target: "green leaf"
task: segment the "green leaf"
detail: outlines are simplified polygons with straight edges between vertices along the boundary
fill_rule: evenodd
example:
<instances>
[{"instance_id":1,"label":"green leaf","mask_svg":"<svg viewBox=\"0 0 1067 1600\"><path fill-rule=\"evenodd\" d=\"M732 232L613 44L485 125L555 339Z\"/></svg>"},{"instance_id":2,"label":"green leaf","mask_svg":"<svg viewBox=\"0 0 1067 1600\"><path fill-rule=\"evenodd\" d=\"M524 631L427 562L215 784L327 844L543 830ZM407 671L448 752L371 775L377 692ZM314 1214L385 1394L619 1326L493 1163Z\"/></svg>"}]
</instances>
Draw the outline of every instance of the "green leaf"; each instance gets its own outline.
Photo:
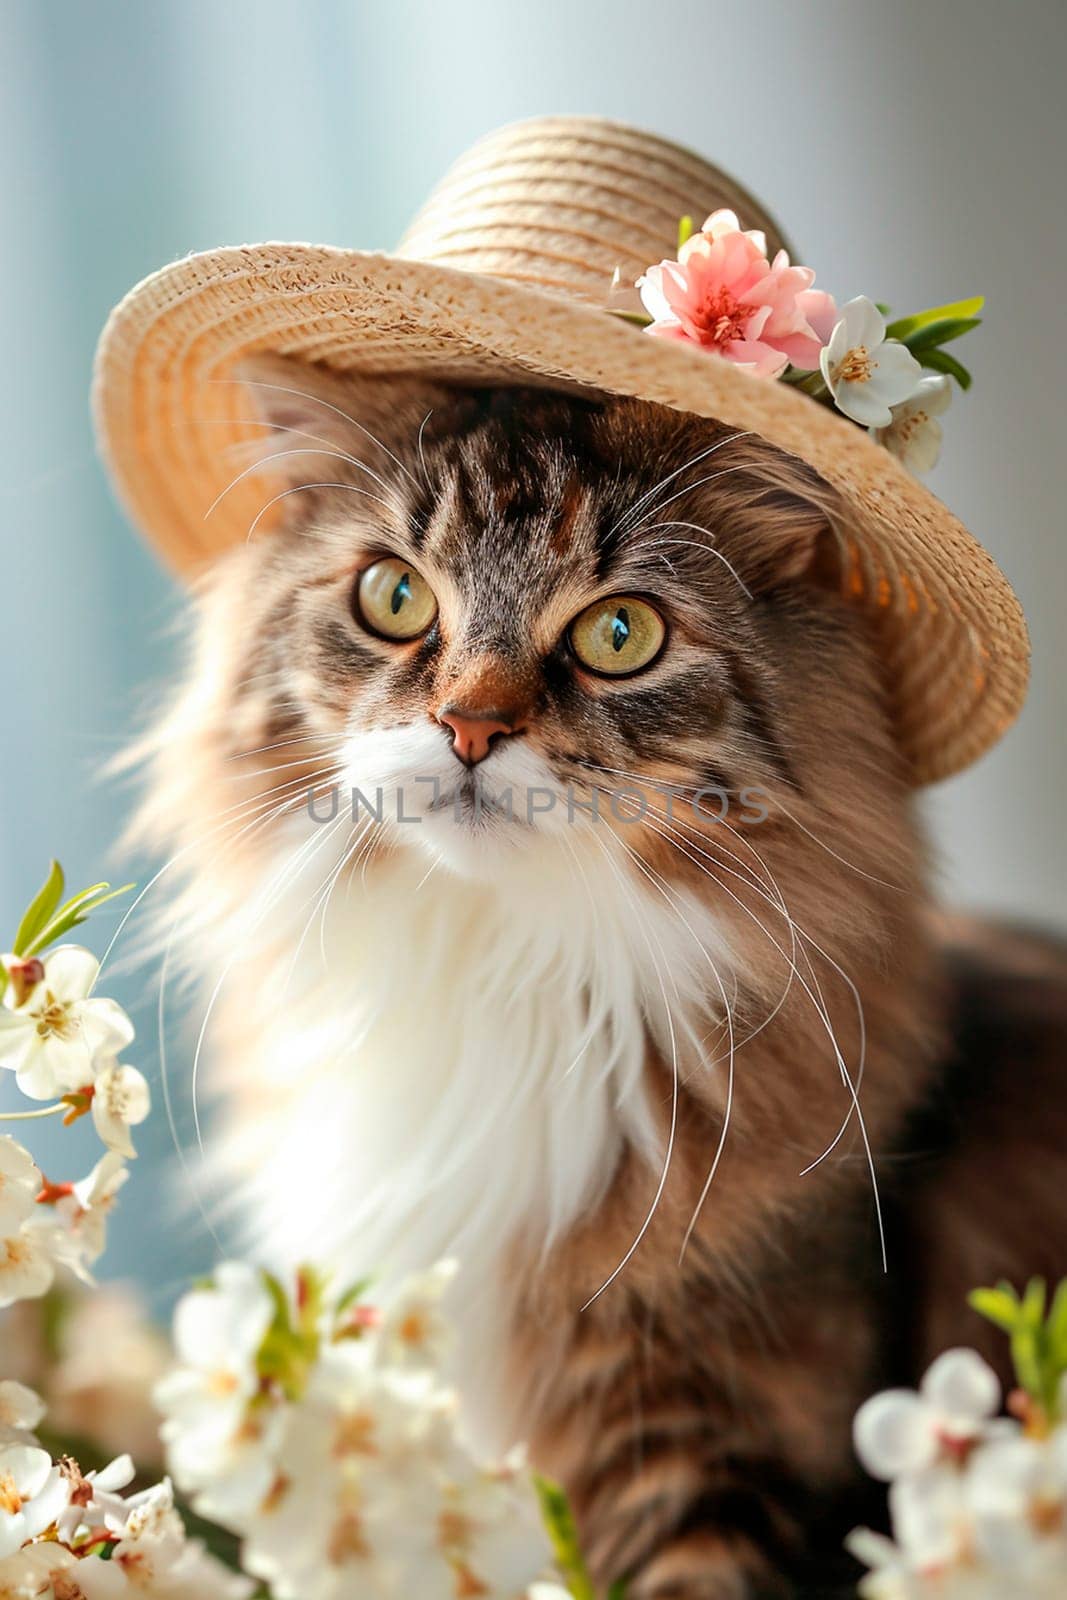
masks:
<instances>
[{"instance_id":1,"label":"green leaf","mask_svg":"<svg viewBox=\"0 0 1067 1600\"><path fill-rule=\"evenodd\" d=\"M935 371L955 378L961 389L965 391L971 386L973 380L969 371L955 358L943 350L928 350L920 353L917 358L923 368Z\"/></svg>"},{"instance_id":2,"label":"green leaf","mask_svg":"<svg viewBox=\"0 0 1067 1600\"><path fill-rule=\"evenodd\" d=\"M105 882L96 884L72 897L54 913L51 919L35 936L23 954L27 956L36 955L61 938L73 928L85 922L90 914L109 901L127 893L135 887L132 882L115 889Z\"/></svg>"},{"instance_id":3,"label":"green leaf","mask_svg":"<svg viewBox=\"0 0 1067 1600\"><path fill-rule=\"evenodd\" d=\"M624 1582L621 1580L611 1586L608 1592L607 1600L626 1600L626 1587Z\"/></svg>"},{"instance_id":4,"label":"green leaf","mask_svg":"<svg viewBox=\"0 0 1067 1600\"><path fill-rule=\"evenodd\" d=\"M960 337L975 328L981 325L982 318L964 318L940 320L923 327L901 340L913 353L918 355L925 350L939 347Z\"/></svg>"},{"instance_id":5,"label":"green leaf","mask_svg":"<svg viewBox=\"0 0 1067 1600\"><path fill-rule=\"evenodd\" d=\"M26 910L20 922L12 948L14 954L21 956L34 938L45 926L54 913L62 895L64 886L64 876L60 863L53 858L48 876Z\"/></svg>"},{"instance_id":6,"label":"green leaf","mask_svg":"<svg viewBox=\"0 0 1067 1600\"><path fill-rule=\"evenodd\" d=\"M1032 1328L1023 1326L1018 1328L1011 1338L1011 1349L1013 1361L1020 1385L1039 1403L1043 1403L1044 1393L1043 1369L1039 1338Z\"/></svg>"},{"instance_id":7,"label":"green leaf","mask_svg":"<svg viewBox=\"0 0 1067 1600\"><path fill-rule=\"evenodd\" d=\"M348 1287L338 1298L335 1305L335 1314L339 1316L364 1297L374 1280L374 1275L366 1275Z\"/></svg>"},{"instance_id":8,"label":"green leaf","mask_svg":"<svg viewBox=\"0 0 1067 1600\"><path fill-rule=\"evenodd\" d=\"M1043 1325L1047 1295L1045 1280L1036 1276L1029 1281L1024 1292L1021 1309L1024 1317L1030 1328L1036 1331L1041 1329Z\"/></svg>"},{"instance_id":9,"label":"green leaf","mask_svg":"<svg viewBox=\"0 0 1067 1600\"><path fill-rule=\"evenodd\" d=\"M981 1288L974 1291L968 1296L968 1305L1004 1332L1013 1333L1019 1321L1019 1303L1017 1295L1010 1284L1002 1283L995 1288Z\"/></svg>"},{"instance_id":10,"label":"green leaf","mask_svg":"<svg viewBox=\"0 0 1067 1600\"><path fill-rule=\"evenodd\" d=\"M532 1480L539 1499L543 1519L551 1541L557 1566L575 1600L597 1600L581 1551L577 1530L569 1503L563 1488L551 1480L535 1474Z\"/></svg>"},{"instance_id":11,"label":"green leaf","mask_svg":"<svg viewBox=\"0 0 1067 1600\"><path fill-rule=\"evenodd\" d=\"M919 330L938 321L975 318L984 306L984 297L979 296L969 299L936 307L899 319L887 327L886 336L906 342L910 336Z\"/></svg>"},{"instance_id":12,"label":"green leaf","mask_svg":"<svg viewBox=\"0 0 1067 1600\"><path fill-rule=\"evenodd\" d=\"M1047 1321L1047 1328L1051 1351L1067 1368L1067 1278L1059 1284L1053 1299Z\"/></svg>"},{"instance_id":13,"label":"green leaf","mask_svg":"<svg viewBox=\"0 0 1067 1600\"><path fill-rule=\"evenodd\" d=\"M638 313L615 308L608 308L608 314L618 319L642 328L650 326L653 319L649 316Z\"/></svg>"},{"instance_id":14,"label":"green leaf","mask_svg":"<svg viewBox=\"0 0 1067 1600\"><path fill-rule=\"evenodd\" d=\"M677 245L679 251L693 234L694 230L694 222L692 216L688 215L684 215L679 219Z\"/></svg>"},{"instance_id":15,"label":"green leaf","mask_svg":"<svg viewBox=\"0 0 1067 1600\"><path fill-rule=\"evenodd\" d=\"M1048 1286L1043 1278L1031 1278L1020 1298L1010 1284L1001 1283L994 1289L979 1289L969 1296L970 1306L1010 1335L1012 1357L1018 1382L1048 1422L1059 1422L1064 1379L1067 1374L1067 1279L1060 1283L1049 1304Z\"/></svg>"},{"instance_id":16,"label":"green leaf","mask_svg":"<svg viewBox=\"0 0 1067 1600\"><path fill-rule=\"evenodd\" d=\"M891 309L888 305L880 302L875 302L876 308L885 319L890 315Z\"/></svg>"},{"instance_id":17,"label":"green leaf","mask_svg":"<svg viewBox=\"0 0 1067 1600\"><path fill-rule=\"evenodd\" d=\"M271 1299L274 1309L273 1317L257 1358L257 1365L262 1374L265 1351L271 1360L278 1352L286 1350L292 1343L295 1337L289 1296L282 1282L273 1274L263 1268L261 1277Z\"/></svg>"}]
</instances>

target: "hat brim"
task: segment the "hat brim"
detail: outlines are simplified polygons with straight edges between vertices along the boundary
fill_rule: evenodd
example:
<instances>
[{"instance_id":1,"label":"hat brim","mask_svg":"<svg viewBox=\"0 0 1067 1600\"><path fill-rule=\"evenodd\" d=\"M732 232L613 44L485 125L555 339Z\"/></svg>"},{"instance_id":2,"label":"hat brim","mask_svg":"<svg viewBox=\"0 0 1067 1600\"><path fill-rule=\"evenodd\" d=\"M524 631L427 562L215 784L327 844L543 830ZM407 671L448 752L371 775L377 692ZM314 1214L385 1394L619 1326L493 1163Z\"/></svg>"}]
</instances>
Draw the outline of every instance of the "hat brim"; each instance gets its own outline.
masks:
<instances>
[{"instance_id":1,"label":"hat brim","mask_svg":"<svg viewBox=\"0 0 1067 1600\"><path fill-rule=\"evenodd\" d=\"M262 434L244 388L226 380L245 357L268 350L363 373L426 373L463 382L530 382L594 389L655 402L756 433L808 463L839 492L851 513L841 568L844 593L869 613L881 644L899 737L917 784L945 778L975 760L1014 721L1026 692L1029 653L1026 626L1016 597L995 563L943 504L863 431L786 384L754 377L731 363L679 342L656 339L586 303L515 282L403 257L301 244L266 244L215 250L184 258L143 281L112 312L97 351L92 403L102 452L126 511L173 569L190 577L257 527L269 527L263 478L239 478L235 447Z\"/></svg>"}]
</instances>

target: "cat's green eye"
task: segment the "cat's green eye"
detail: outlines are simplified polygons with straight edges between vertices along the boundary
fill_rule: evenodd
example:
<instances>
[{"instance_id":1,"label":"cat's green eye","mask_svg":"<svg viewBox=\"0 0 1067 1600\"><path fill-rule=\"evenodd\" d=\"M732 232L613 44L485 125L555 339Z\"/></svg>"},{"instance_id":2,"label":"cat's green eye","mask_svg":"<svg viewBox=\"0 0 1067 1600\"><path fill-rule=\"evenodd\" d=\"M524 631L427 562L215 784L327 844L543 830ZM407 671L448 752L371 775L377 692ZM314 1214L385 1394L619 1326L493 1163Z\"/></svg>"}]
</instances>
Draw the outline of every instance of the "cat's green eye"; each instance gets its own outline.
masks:
<instances>
[{"instance_id":1,"label":"cat's green eye","mask_svg":"<svg viewBox=\"0 0 1067 1600\"><path fill-rule=\"evenodd\" d=\"M437 601L430 587L417 571L398 558L388 557L378 561L363 571L358 580L355 597L359 618L370 631L388 639L400 641L415 639L428 631L437 616Z\"/></svg>"},{"instance_id":2,"label":"cat's green eye","mask_svg":"<svg viewBox=\"0 0 1067 1600\"><path fill-rule=\"evenodd\" d=\"M583 666L596 673L607 676L624 676L634 673L651 664L660 653L666 634L665 623L657 611L645 601L632 596L616 596L593 603L571 623L569 635L572 650Z\"/></svg>"}]
</instances>

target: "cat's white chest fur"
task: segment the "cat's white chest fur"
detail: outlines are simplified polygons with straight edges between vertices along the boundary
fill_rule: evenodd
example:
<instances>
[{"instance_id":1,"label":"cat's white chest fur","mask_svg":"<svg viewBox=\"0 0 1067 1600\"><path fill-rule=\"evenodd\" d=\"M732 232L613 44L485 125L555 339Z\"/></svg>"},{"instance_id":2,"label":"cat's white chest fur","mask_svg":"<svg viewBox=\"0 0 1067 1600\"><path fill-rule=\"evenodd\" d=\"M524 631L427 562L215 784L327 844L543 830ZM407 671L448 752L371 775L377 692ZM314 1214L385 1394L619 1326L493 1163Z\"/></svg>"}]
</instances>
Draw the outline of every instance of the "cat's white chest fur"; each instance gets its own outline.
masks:
<instances>
[{"instance_id":1,"label":"cat's white chest fur","mask_svg":"<svg viewBox=\"0 0 1067 1600\"><path fill-rule=\"evenodd\" d=\"M314 1258L352 1277L372 1270L392 1275L454 1256L462 1266L457 1300L487 1314L503 1255L520 1234L535 1251L549 1247L602 1197L626 1142L646 1155L650 1204L664 1158L663 1117L650 1113L643 1070L649 1034L668 1062L674 1051L692 1063L696 1012L728 982L729 962L709 915L692 899L655 887L629 866L626 852L575 837L506 852L488 883L428 869L421 853L403 851L332 894L322 930L313 925L290 976L274 971L264 986L269 1018L260 1039L263 1090L248 1135L244 1195L255 1240L281 1265Z\"/></svg>"}]
</instances>

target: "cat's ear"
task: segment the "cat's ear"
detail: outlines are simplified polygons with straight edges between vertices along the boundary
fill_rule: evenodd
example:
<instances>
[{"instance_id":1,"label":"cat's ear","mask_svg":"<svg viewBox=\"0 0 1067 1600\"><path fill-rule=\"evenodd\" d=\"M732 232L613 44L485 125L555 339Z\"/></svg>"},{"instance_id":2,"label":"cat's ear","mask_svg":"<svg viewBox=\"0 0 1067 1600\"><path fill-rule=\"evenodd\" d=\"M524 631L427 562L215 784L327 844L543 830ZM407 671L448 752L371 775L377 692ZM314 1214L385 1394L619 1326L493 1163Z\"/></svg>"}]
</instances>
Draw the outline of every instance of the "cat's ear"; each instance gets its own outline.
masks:
<instances>
[{"instance_id":1,"label":"cat's ear","mask_svg":"<svg viewBox=\"0 0 1067 1600\"><path fill-rule=\"evenodd\" d=\"M715 546L752 593L763 593L800 580L824 582L836 551L835 531L844 516L836 491L803 461L751 436L724 450L713 479L706 487L706 525L715 532Z\"/></svg>"},{"instance_id":2,"label":"cat's ear","mask_svg":"<svg viewBox=\"0 0 1067 1600\"><path fill-rule=\"evenodd\" d=\"M373 426L362 419L361 412L378 410L361 391L365 386L325 367L272 353L263 353L245 359L232 374L247 388L249 415L267 425L271 432L255 443L260 458L273 476L294 484L324 477L325 458L338 453L364 459L373 449L385 447L374 438Z\"/></svg>"},{"instance_id":3,"label":"cat's ear","mask_svg":"<svg viewBox=\"0 0 1067 1600\"><path fill-rule=\"evenodd\" d=\"M432 416L437 427L447 426L457 409L453 394L441 385L413 377L343 372L283 355L265 353L244 359L232 375L246 386L249 419L258 419L272 431L249 446L255 458L271 476L294 486L331 478L329 457L339 457L387 477L416 457L424 432L427 443L433 434L426 424Z\"/></svg>"}]
</instances>

